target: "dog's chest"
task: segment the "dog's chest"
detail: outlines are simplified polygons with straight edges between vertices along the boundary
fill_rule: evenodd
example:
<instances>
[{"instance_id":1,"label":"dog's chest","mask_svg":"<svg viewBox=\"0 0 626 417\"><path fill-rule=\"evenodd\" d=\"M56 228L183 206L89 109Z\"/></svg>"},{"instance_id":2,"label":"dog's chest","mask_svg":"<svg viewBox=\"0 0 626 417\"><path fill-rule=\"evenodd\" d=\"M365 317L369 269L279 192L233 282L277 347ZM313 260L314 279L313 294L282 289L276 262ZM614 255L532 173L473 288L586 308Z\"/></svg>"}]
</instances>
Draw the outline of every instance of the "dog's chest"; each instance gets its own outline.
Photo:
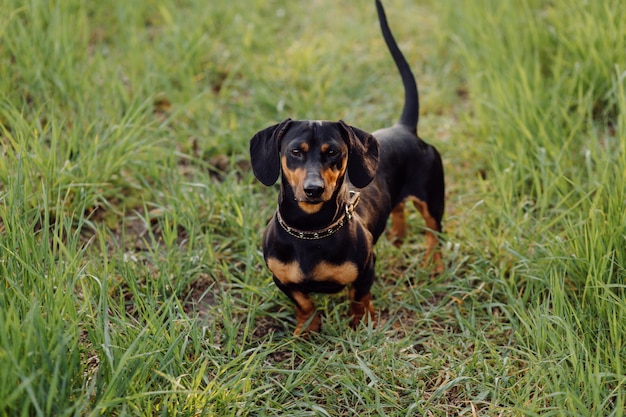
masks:
<instances>
[{"instance_id":1,"label":"dog's chest","mask_svg":"<svg viewBox=\"0 0 626 417\"><path fill-rule=\"evenodd\" d=\"M313 240L298 239L283 232L277 222L271 221L266 230L263 247L266 264L276 279L284 285L295 286L311 292L333 292L356 281L361 273L371 255L371 236L354 217L351 222L332 235L325 238Z\"/></svg>"},{"instance_id":2,"label":"dog's chest","mask_svg":"<svg viewBox=\"0 0 626 417\"><path fill-rule=\"evenodd\" d=\"M330 282L341 285L347 285L355 281L358 276L358 269L357 264L349 260L339 263L334 263L326 261L321 261L313 263L309 262L302 262L296 259L286 262L280 260L274 257L268 257L267 262L267 266L276 278L285 285L309 283L314 282Z\"/></svg>"}]
</instances>

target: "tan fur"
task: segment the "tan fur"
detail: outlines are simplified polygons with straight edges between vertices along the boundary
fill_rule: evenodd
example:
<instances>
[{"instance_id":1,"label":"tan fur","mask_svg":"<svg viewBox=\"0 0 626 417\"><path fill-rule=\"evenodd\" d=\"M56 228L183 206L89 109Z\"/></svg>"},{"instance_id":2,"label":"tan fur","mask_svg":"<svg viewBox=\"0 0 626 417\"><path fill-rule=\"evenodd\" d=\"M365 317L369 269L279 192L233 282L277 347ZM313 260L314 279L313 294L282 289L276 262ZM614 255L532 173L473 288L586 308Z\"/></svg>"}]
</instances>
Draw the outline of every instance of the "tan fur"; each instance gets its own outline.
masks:
<instances>
[{"instance_id":1,"label":"tan fur","mask_svg":"<svg viewBox=\"0 0 626 417\"><path fill-rule=\"evenodd\" d=\"M295 260L289 263L284 263L274 258L269 258L267 261L267 265L270 270L279 281L284 284L296 283L300 283L304 279L304 275L299 266L298 262Z\"/></svg>"},{"instance_id":2,"label":"tan fur","mask_svg":"<svg viewBox=\"0 0 626 417\"><path fill-rule=\"evenodd\" d=\"M438 241L436 235L432 232L437 230L437 224L434 218L430 215L427 203L415 197L412 196L407 199L412 201L425 220L426 228L426 251L424 265L429 262L432 262L435 266L435 271L438 273L443 273L445 269L443 264L442 255L439 249L437 249L438 245Z\"/></svg>"}]
</instances>

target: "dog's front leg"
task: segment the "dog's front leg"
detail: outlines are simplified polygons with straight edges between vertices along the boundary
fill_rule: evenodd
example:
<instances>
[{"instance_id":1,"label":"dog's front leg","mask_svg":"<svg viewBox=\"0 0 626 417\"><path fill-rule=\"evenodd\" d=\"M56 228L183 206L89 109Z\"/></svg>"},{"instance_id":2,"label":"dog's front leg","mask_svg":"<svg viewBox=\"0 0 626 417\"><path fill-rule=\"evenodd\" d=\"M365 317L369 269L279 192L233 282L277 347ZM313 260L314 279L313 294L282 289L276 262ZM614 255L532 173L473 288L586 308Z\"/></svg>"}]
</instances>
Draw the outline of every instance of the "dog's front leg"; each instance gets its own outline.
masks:
<instances>
[{"instance_id":1,"label":"dog's front leg","mask_svg":"<svg viewBox=\"0 0 626 417\"><path fill-rule=\"evenodd\" d=\"M294 336L299 336L304 331L319 332L321 327L321 320L319 314L317 314L315 306L310 297L306 294L299 291L292 291L289 296L295 304L297 323L296 328L294 332Z\"/></svg>"},{"instance_id":2,"label":"dog's front leg","mask_svg":"<svg viewBox=\"0 0 626 417\"><path fill-rule=\"evenodd\" d=\"M371 297L370 289L373 283L375 274L374 271L374 262L372 261L371 267L364 271L352 285L349 291L351 320L350 325L353 329L356 329L363 318L370 320L375 327L376 321L376 316Z\"/></svg>"},{"instance_id":3,"label":"dog's front leg","mask_svg":"<svg viewBox=\"0 0 626 417\"><path fill-rule=\"evenodd\" d=\"M296 328L294 332L294 336L298 336L303 332L307 330L313 332L319 332L321 327L321 318L316 312L315 306L308 294L297 290L293 286L285 285L275 274L273 278L276 285L295 305L297 322Z\"/></svg>"}]
</instances>

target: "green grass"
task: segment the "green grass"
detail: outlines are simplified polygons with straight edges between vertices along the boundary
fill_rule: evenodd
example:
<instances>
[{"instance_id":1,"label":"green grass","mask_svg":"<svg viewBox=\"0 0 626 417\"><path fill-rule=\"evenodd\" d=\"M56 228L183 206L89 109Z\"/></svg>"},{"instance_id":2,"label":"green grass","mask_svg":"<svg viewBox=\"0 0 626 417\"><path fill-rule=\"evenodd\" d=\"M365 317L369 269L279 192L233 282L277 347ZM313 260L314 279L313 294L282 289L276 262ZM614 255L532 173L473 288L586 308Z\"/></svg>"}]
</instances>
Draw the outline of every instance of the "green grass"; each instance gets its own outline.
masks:
<instances>
[{"instance_id":1,"label":"green grass","mask_svg":"<svg viewBox=\"0 0 626 417\"><path fill-rule=\"evenodd\" d=\"M343 119L370 132L398 119L403 89L378 30L373 2L197 1L146 0L141 2L29 1L0 0L0 416L306 415L321 416L383 415L624 416L626 407L626 31L626 12L618 0L599 2L478 0L471 2L386 0L391 25L419 81L422 104L420 133L444 155L448 198L444 242L447 272L432 280L419 266L424 249L420 215L410 211L412 237L399 249L382 239L378 246L378 279L373 289L380 326L349 330L345 294L315 298L325 316L323 331L309 339L293 338L294 308L274 285L260 254L261 231L276 205L276 187L265 188L253 178L248 161L248 140L256 131L285 118Z\"/></svg>"}]
</instances>

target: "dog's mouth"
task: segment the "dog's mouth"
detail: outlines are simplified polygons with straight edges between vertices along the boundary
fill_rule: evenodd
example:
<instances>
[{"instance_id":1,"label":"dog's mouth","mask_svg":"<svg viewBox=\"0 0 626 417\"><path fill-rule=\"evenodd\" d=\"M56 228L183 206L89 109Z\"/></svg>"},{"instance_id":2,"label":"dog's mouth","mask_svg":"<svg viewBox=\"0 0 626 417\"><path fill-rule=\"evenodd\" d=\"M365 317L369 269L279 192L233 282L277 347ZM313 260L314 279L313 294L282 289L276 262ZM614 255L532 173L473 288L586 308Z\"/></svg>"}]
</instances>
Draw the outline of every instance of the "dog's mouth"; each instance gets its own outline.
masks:
<instances>
[{"instance_id":1,"label":"dog's mouth","mask_svg":"<svg viewBox=\"0 0 626 417\"><path fill-rule=\"evenodd\" d=\"M322 189L308 190L303 187L297 187L294 191L293 197L297 204L307 212L316 211L320 209L322 205L332 199L333 195L329 187L325 187ZM303 208L307 206L307 209Z\"/></svg>"},{"instance_id":2,"label":"dog's mouth","mask_svg":"<svg viewBox=\"0 0 626 417\"><path fill-rule=\"evenodd\" d=\"M295 199L296 201L299 205L303 204L314 205L319 205L324 203L326 201L321 198L304 198L300 199Z\"/></svg>"},{"instance_id":3,"label":"dog's mouth","mask_svg":"<svg viewBox=\"0 0 626 417\"><path fill-rule=\"evenodd\" d=\"M306 197L302 198L295 198L295 200L299 203L317 204L325 202L326 200L321 197Z\"/></svg>"},{"instance_id":4,"label":"dog's mouth","mask_svg":"<svg viewBox=\"0 0 626 417\"><path fill-rule=\"evenodd\" d=\"M328 201L331 196L327 195L330 193L326 192L317 193L314 195L310 195L303 190L299 190L294 193L294 200L299 204L308 204L315 205L324 203Z\"/></svg>"},{"instance_id":5,"label":"dog's mouth","mask_svg":"<svg viewBox=\"0 0 626 417\"><path fill-rule=\"evenodd\" d=\"M298 205L301 210L308 214L312 214L318 212L322 207L324 201L320 199L295 199Z\"/></svg>"}]
</instances>

